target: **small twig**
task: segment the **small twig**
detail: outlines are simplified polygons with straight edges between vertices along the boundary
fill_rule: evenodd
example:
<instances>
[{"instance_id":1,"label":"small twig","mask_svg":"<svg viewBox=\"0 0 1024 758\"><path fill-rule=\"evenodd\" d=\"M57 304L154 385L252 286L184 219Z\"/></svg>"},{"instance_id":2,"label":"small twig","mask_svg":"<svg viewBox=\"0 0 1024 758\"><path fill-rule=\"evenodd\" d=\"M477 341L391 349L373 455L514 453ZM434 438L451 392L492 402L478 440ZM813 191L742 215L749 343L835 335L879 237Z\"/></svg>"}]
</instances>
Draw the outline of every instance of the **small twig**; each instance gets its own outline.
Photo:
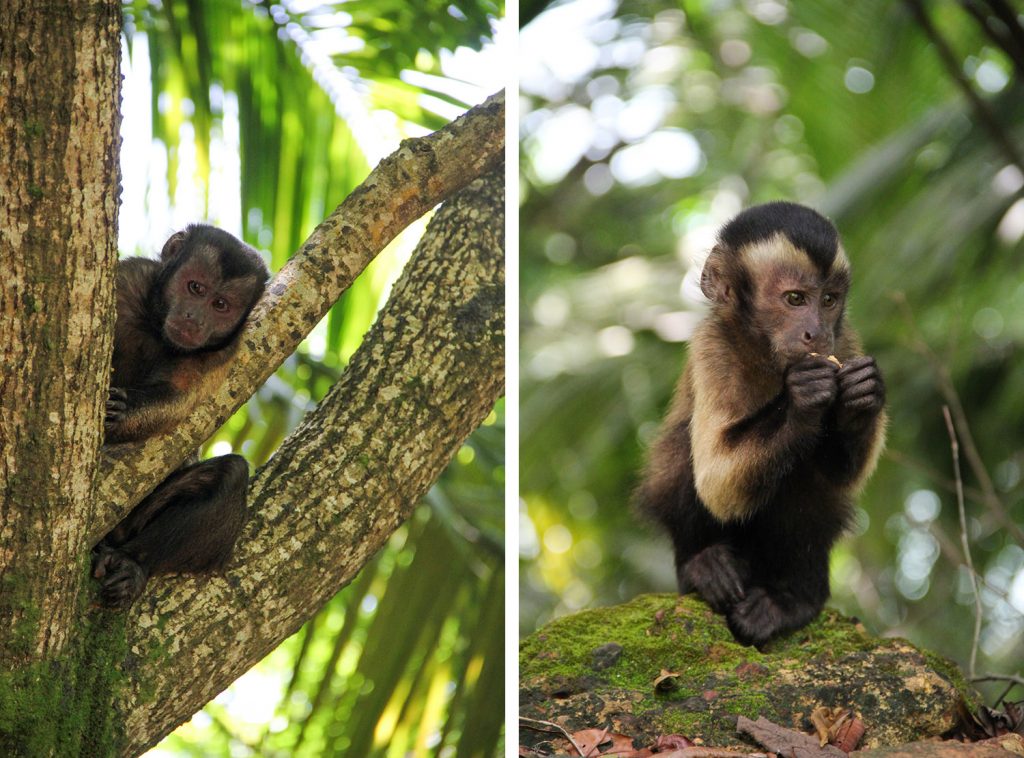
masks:
<instances>
[{"instance_id":1,"label":"small twig","mask_svg":"<svg viewBox=\"0 0 1024 758\"><path fill-rule=\"evenodd\" d=\"M1020 686L1024 687L1024 676L1018 674L1012 675L990 674L986 674L979 676L969 676L971 682L994 681L1000 681L1009 682L1016 686Z\"/></svg>"},{"instance_id":2,"label":"small twig","mask_svg":"<svg viewBox=\"0 0 1024 758\"><path fill-rule=\"evenodd\" d=\"M1017 71L1019 76L1024 77L1024 47L1020 46L1013 33L1015 29L1019 32L1019 27L1015 21L1008 26L996 15L995 20L991 17L978 0L960 0L965 9L975 20L985 33L1010 59Z\"/></svg>"},{"instance_id":3,"label":"small twig","mask_svg":"<svg viewBox=\"0 0 1024 758\"><path fill-rule=\"evenodd\" d=\"M947 535L935 521L928 525L928 532L937 540L941 552L954 566L963 566L960 549L956 545L953 539ZM1009 593L1004 589L995 586L976 570L974 575L980 585L995 597L1009 604L1011 603Z\"/></svg>"},{"instance_id":4,"label":"small twig","mask_svg":"<svg viewBox=\"0 0 1024 758\"><path fill-rule=\"evenodd\" d=\"M1024 30L1020 22L1018 14L1005 0L987 0L988 4L992 9L996 17L1000 19L1005 25L1010 36L1015 42L1018 50L1024 51Z\"/></svg>"},{"instance_id":5,"label":"small twig","mask_svg":"<svg viewBox=\"0 0 1024 758\"><path fill-rule=\"evenodd\" d=\"M975 602L975 624L969 662L968 677L972 679L975 677L975 666L980 637L982 614L981 598L970 549L966 518L962 481L959 458L959 445L951 414L948 406L943 405L943 413L950 440L956 486L956 492L960 525L962 547L972 586Z\"/></svg>"},{"instance_id":6,"label":"small twig","mask_svg":"<svg viewBox=\"0 0 1024 758\"><path fill-rule=\"evenodd\" d=\"M579 755L583 755L582 751L571 735L562 727L556 723L537 719L532 719L521 716L519 718L520 725L528 729L535 731L560 734L567 739Z\"/></svg>"},{"instance_id":7,"label":"small twig","mask_svg":"<svg viewBox=\"0 0 1024 758\"><path fill-rule=\"evenodd\" d=\"M1017 683L1011 681L996 700L994 703L993 707L998 708L1002 704L1004 700L1007 696L1017 685Z\"/></svg>"},{"instance_id":8,"label":"small twig","mask_svg":"<svg viewBox=\"0 0 1024 758\"><path fill-rule=\"evenodd\" d=\"M767 758L767 754L763 752L746 752L742 753L737 751L720 748L713 748L702 746L690 746L692 747L671 750L668 754L673 758Z\"/></svg>"}]
</instances>

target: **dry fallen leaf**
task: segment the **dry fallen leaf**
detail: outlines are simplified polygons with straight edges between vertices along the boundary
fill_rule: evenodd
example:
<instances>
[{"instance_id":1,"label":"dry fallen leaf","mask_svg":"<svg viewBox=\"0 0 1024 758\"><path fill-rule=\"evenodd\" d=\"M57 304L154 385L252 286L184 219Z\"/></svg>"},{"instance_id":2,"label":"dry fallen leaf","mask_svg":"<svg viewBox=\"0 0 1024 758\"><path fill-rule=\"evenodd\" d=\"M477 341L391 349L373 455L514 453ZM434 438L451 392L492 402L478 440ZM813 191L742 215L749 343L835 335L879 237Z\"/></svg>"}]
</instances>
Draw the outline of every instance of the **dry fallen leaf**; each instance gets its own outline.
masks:
<instances>
[{"instance_id":1,"label":"dry fallen leaf","mask_svg":"<svg viewBox=\"0 0 1024 758\"><path fill-rule=\"evenodd\" d=\"M609 728L602 729L588 729L575 732L572 736L574 741L579 747L583 755L592 758L596 756L619 755L628 755L634 752L633 740L626 735L615 733L609 733ZM599 749L604 745L606 749ZM576 754L573 750L571 754Z\"/></svg>"},{"instance_id":2,"label":"dry fallen leaf","mask_svg":"<svg viewBox=\"0 0 1024 758\"><path fill-rule=\"evenodd\" d=\"M661 674L653 681L654 689L658 692L669 692L677 689L680 685L679 680L680 674L676 672L670 672L665 669L661 669Z\"/></svg>"},{"instance_id":3,"label":"dry fallen leaf","mask_svg":"<svg viewBox=\"0 0 1024 758\"><path fill-rule=\"evenodd\" d=\"M663 752L673 749L683 749L688 748L694 745L692 741L682 735L672 734L667 735L662 735L658 737L654 746L659 752Z\"/></svg>"},{"instance_id":4,"label":"dry fallen leaf","mask_svg":"<svg viewBox=\"0 0 1024 758\"><path fill-rule=\"evenodd\" d=\"M810 720L819 739L819 744L822 748L827 744L831 744L846 752L851 752L859 742L865 732L865 726L859 717L848 710L840 707L830 708L819 706L813 710L810 716Z\"/></svg>"}]
</instances>

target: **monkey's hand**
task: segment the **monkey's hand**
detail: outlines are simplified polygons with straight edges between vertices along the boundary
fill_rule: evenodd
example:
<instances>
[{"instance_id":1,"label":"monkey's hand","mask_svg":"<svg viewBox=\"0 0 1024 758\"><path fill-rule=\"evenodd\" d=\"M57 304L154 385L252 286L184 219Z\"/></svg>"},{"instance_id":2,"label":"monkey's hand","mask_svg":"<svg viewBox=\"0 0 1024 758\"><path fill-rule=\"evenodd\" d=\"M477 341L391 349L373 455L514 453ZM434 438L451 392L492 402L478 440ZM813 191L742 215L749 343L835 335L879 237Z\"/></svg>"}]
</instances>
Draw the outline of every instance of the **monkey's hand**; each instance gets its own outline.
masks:
<instances>
[{"instance_id":1,"label":"monkey's hand","mask_svg":"<svg viewBox=\"0 0 1024 758\"><path fill-rule=\"evenodd\" d=\"M817 423L835 400L837 392L837 384L836 379L837 367L824 356L808 356L789 368L785 377L786 386L794 411L801 420L811 423Z\"/></svg>"},{"instance_id":2,"label":"monkey's hand","mask_svg":"<svg viewBox=\"0 0 1024 758\"><path fill-rule=\"evenodd\" d=\"M679 570L678 577L681 594L696 591L715 612L724 613L744 598L748 571L745 563L738 559L727 545L719 543L710 546L695 555Z\"/></svg>"},{"instance_id":3,"label":"monkey's hand","mask_svg":"<svg viewBox=\"0 0 1024 758\"><path fill-rule=\"evenodd\" d=\"M110 387L107 402L106 400L105 423L107 426L123 421L128 409L128 394L126 390L122 388Z\"/></svg>"},{"instance_id":4,"label":"monkey's hand","mask_svg":"<svg viewBox=\"0 0 1024 758\"><path fill-rule=\"evenodd\" d=\"M101 605L108 608L120 610L127 609L142 592L148 580L147 572L134 560L120 551L102 543L96 550L93 561L93 576L100 580L100 597Z\"/></svg>"},{"instance_id":5,"label":"monkey's hand","mask_svg":"<svg viewBox=\"0 0 1024 758\"><path fill-rule=\"evenodd\" d=\"M884 384L879 370L874 359L868 355L849 359L837 375L838 397L836 421L840 429L859 430L867 427L869 422L875 418L884 406L885 395Z\"/></svg>"}]
</instances>

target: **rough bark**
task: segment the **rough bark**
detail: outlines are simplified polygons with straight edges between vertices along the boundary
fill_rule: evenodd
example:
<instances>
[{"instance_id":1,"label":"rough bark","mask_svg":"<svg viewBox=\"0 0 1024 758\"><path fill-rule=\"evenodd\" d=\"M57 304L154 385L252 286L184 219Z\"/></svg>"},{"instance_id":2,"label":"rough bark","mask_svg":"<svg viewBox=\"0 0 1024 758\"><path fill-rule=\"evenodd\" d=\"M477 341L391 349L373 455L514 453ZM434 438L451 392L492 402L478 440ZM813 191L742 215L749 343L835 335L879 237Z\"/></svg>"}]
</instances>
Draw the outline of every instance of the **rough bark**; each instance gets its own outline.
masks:
<instances>
[{"instance_id":1,"label":"rough bark","mask_svg":"<svg viewBox=\"0 0 1024 758\"><path fill-rule=\"evenodd\" d=\"M124 446L102 464L97 516L93 521L92 542L101 538L137 502L246 401L295 348L375 255L409 223L504 160L504 92L500 92L439 131L422 138L404 140L399 149L379 164L370 175L317 229L272 281L264 298L256 307L243 334L241 347L228 377L218 393L170 434L154 438L141 445Z\"/></svg>"},{"instance_id":2,"label":"rough bark","mask_svg":"<svg viewBox=\"0 0 1024 758\"><path fill-rule=\"evenodd\" d=\"M4 286L0 290L0 537L0 670L57 655L67 646L84 571L78 570L91 509L91 494L111 345L112 315L112 271L116 255L118 179L117 161L121 3L117 0L75 0L46 6L46 12L28 0L4 0L0 7L0 267Z\"/></svg>"},{"instance_id":3,"label":"rough bark","mask_svg":"<svg viewBox=\"0 0 1024 758\"><path fill-rule=\"evenodd\" d=\"M128 617L130 654L123 666L130 686L121 707L127 718L126 756L154 744L292 633L357 573L404 519L470 433L489 412L504 386L503 172L499 169L468 186L439 210L374 326L341 379L255 478L250 491L250 519L225 578L155 580Z\"/></svg>"}]
</instances>

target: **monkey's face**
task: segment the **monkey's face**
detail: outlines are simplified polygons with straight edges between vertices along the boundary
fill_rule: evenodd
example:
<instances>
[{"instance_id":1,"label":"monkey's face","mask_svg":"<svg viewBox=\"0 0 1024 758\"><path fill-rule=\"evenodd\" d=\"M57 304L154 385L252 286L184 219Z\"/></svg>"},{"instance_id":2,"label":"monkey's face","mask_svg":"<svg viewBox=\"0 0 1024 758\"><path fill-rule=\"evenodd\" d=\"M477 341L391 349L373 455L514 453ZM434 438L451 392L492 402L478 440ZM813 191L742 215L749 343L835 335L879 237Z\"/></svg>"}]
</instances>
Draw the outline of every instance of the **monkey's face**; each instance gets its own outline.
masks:
<instances>
[{"instance_id":1,"label":"monkey's face","mask_svg":"<svg viewBox=\"0 0 1024 758\"><path fill-rule=\"evenodd\" d=\"M780 267L759 280L755 289L755 311L760 332L768 338L773 358L778 368L784 369L813 353L828 355L833 354L844 311L846 289L833 282Z\"/></svg>"},{"instance_id":2,"label":"monkey's face","mask_svg":"<svg viewBox=\"0 0 1024 758\"><path fill-rule=\"evenodd\" d=\"M233 336L252 305L256 282L254 277L246 276L230 279L223 278L215 261L193 254L167 280L163 291L166 313L162 329L165 340L176 349L186 352L221 346Z\"/></svg>"}]
</instances>

